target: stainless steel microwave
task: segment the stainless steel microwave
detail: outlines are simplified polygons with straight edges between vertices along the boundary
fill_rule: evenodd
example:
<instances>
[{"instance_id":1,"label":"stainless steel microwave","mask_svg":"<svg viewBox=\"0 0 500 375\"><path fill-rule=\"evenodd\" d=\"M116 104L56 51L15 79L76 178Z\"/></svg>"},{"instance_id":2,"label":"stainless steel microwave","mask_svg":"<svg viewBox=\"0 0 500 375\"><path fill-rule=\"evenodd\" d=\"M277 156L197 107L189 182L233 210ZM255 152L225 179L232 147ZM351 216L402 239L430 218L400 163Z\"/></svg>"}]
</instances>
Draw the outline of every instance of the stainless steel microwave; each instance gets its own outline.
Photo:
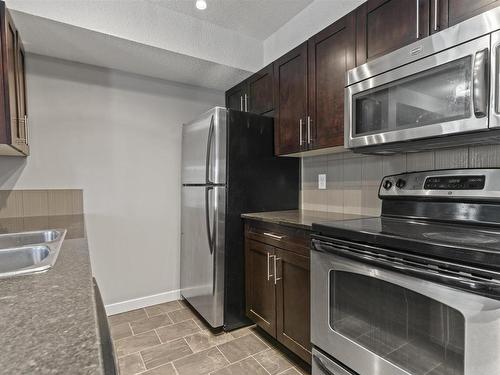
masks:
<instances>
[{"instance_id":1,"label":"stainless steel microwave","mask_svg":"<svg viewBox=\"0 0 500 375\"><path fill-rule=\"evenodd\" d=\"M384 154L463 145L500 143L499 63L500 59L500 8L496 8L436 34L353 69L347 73L347 86L345 92L345 147L357 152Z\"/></svg>"}]
</instances>

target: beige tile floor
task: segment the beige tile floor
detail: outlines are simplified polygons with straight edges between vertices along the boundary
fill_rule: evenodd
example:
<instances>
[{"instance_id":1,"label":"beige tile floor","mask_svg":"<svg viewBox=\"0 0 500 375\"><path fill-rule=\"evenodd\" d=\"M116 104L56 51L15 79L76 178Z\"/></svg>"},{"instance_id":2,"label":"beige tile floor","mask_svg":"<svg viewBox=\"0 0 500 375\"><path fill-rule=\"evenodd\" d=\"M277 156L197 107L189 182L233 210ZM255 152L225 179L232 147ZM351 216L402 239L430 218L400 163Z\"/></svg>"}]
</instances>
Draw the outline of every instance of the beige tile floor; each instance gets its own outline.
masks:
<instances>
[{"instance_id":1,"label":"beige tile floor","mask_svg":"<svg viewBox=\"0 0 500 375\"><path fill-rule=\"evenodd\" d=\"M121 375L141 374L146 375L200 375L204 374L217 375L307 375L310 373L303 369L290 357L279 351L273 342L269 341L253 327L244 328L233 332L214 334L208 328L181 300L166 303L111 316L109 320L116 351L117 352Z\"/></svg>"}]
</instances>

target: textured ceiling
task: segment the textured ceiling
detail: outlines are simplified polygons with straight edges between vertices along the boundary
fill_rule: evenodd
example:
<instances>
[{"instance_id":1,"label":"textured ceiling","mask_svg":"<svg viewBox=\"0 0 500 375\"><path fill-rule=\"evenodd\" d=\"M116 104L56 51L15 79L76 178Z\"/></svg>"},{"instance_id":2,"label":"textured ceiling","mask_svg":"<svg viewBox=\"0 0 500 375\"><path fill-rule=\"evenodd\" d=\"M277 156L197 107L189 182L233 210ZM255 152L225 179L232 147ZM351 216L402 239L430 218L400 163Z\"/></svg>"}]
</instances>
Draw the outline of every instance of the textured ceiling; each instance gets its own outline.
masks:
<instances>
[{"instance_id":1,"label":"textured ceiling","mask_svg":"<svg viewBox=\"0 0 500 375\"><path fill-rule=\"evenodd\" d=\"M227 89L264 66L264 46L268 55L289 49L315 31L344 14L347 7L342 5L356 3L363 0L207 0L208 8L204 11L196 10L195 0L5 0L12 13L28 52L70 60L198 86L221 90ZM324 18L323 23L318 22L318 18Z\"/></svg>"},{"instance_id":2,"label":"textured ceiling","mask_svg":"<svg viewBox=\"0 0 500 375\"><path fill-rule=\"evenodd\" d=\"M166 50L149 46L124 39L53 21L16 11L11 11L16 24L21 28L25 47L28 52L113 69L195 86L219 90L223 91L249 76L250 72L205 60L200 59Z\"/></svg>"},{"instance_id":3,"label":"textured ceiling","mask_svg":"<svg viewBox=\"0 0 500 375\"><path fill-rule=\"evenodd\" d=\"M288 21L310 4L314 0L206 0L208 6L206 10L202 11L198 10L195 6L195 0L146 0L164 7L170 10L188 15L217 25L260 40L264 40L272 34Z\"/></svg>"}]
</instances>

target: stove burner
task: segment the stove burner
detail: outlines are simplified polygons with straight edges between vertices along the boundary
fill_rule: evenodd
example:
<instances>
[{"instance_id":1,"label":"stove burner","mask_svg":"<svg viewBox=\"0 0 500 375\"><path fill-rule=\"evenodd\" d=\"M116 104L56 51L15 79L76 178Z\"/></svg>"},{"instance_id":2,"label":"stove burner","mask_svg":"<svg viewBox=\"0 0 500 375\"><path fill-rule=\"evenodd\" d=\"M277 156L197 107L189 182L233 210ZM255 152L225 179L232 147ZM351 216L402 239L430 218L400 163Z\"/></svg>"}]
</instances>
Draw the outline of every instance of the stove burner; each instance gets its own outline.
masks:
<instances>
[{"instance_id":1,"label":"stove burner","mask_svg":"<svg viewBox=\"0 0 500 375\"><path fill-rule=\"evenodd\" d=\"M489 237L485 235L477 234L473 235L455 232L429 232L427 233L423 233L423 236L430 239L443 241L455 243L463 243L473 245L487 244L499 242L494 238Z\"/></svg>"}]
</instances>

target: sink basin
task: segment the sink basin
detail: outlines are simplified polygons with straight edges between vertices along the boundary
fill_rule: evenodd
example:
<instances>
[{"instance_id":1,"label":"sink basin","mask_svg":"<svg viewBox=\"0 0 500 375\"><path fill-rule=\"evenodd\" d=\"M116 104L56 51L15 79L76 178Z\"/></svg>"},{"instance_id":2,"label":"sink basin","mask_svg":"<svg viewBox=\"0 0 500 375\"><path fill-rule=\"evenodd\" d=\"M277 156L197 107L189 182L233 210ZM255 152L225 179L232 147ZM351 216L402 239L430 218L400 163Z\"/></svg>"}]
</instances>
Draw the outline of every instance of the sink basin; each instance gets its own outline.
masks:
<instances>
[{"instance_id":1,"label":"sink basin","mask_svg":"<svg viewBox=\"0 0 500 375\"><path fill-rule=\"evenodd\" d=\"M47 243L56 241L62 236L62 232L58 230L45 230L43 231L38 231L28 232L9 234L0 234L0 249L3 249L17 247L22 247L32 245Z\"/></svg>"},{"instance_id":2,"label":"sink basin","mask_svg":"<svg viewBox=\"0 0 500 375\"><path fill-rule=\"evenodd\" d=\"M41 231L7 234L0 235L0 278L36 273L45 271L51 268L55 263L63 240L66 233L66 230L46 230Z\"/></svg>"},{"instance_id":3,"label":"sink basin","mask_svg":"<svg viewBox=\"0 0 500 375\"><path fill-rule=\"evenodd\" d=\"M50 249L45 246L38 246L34 247L18 248L0 250L0 274L11 272L38 265L44 261L50 254Z\"/></svg>"}]
</instances>

